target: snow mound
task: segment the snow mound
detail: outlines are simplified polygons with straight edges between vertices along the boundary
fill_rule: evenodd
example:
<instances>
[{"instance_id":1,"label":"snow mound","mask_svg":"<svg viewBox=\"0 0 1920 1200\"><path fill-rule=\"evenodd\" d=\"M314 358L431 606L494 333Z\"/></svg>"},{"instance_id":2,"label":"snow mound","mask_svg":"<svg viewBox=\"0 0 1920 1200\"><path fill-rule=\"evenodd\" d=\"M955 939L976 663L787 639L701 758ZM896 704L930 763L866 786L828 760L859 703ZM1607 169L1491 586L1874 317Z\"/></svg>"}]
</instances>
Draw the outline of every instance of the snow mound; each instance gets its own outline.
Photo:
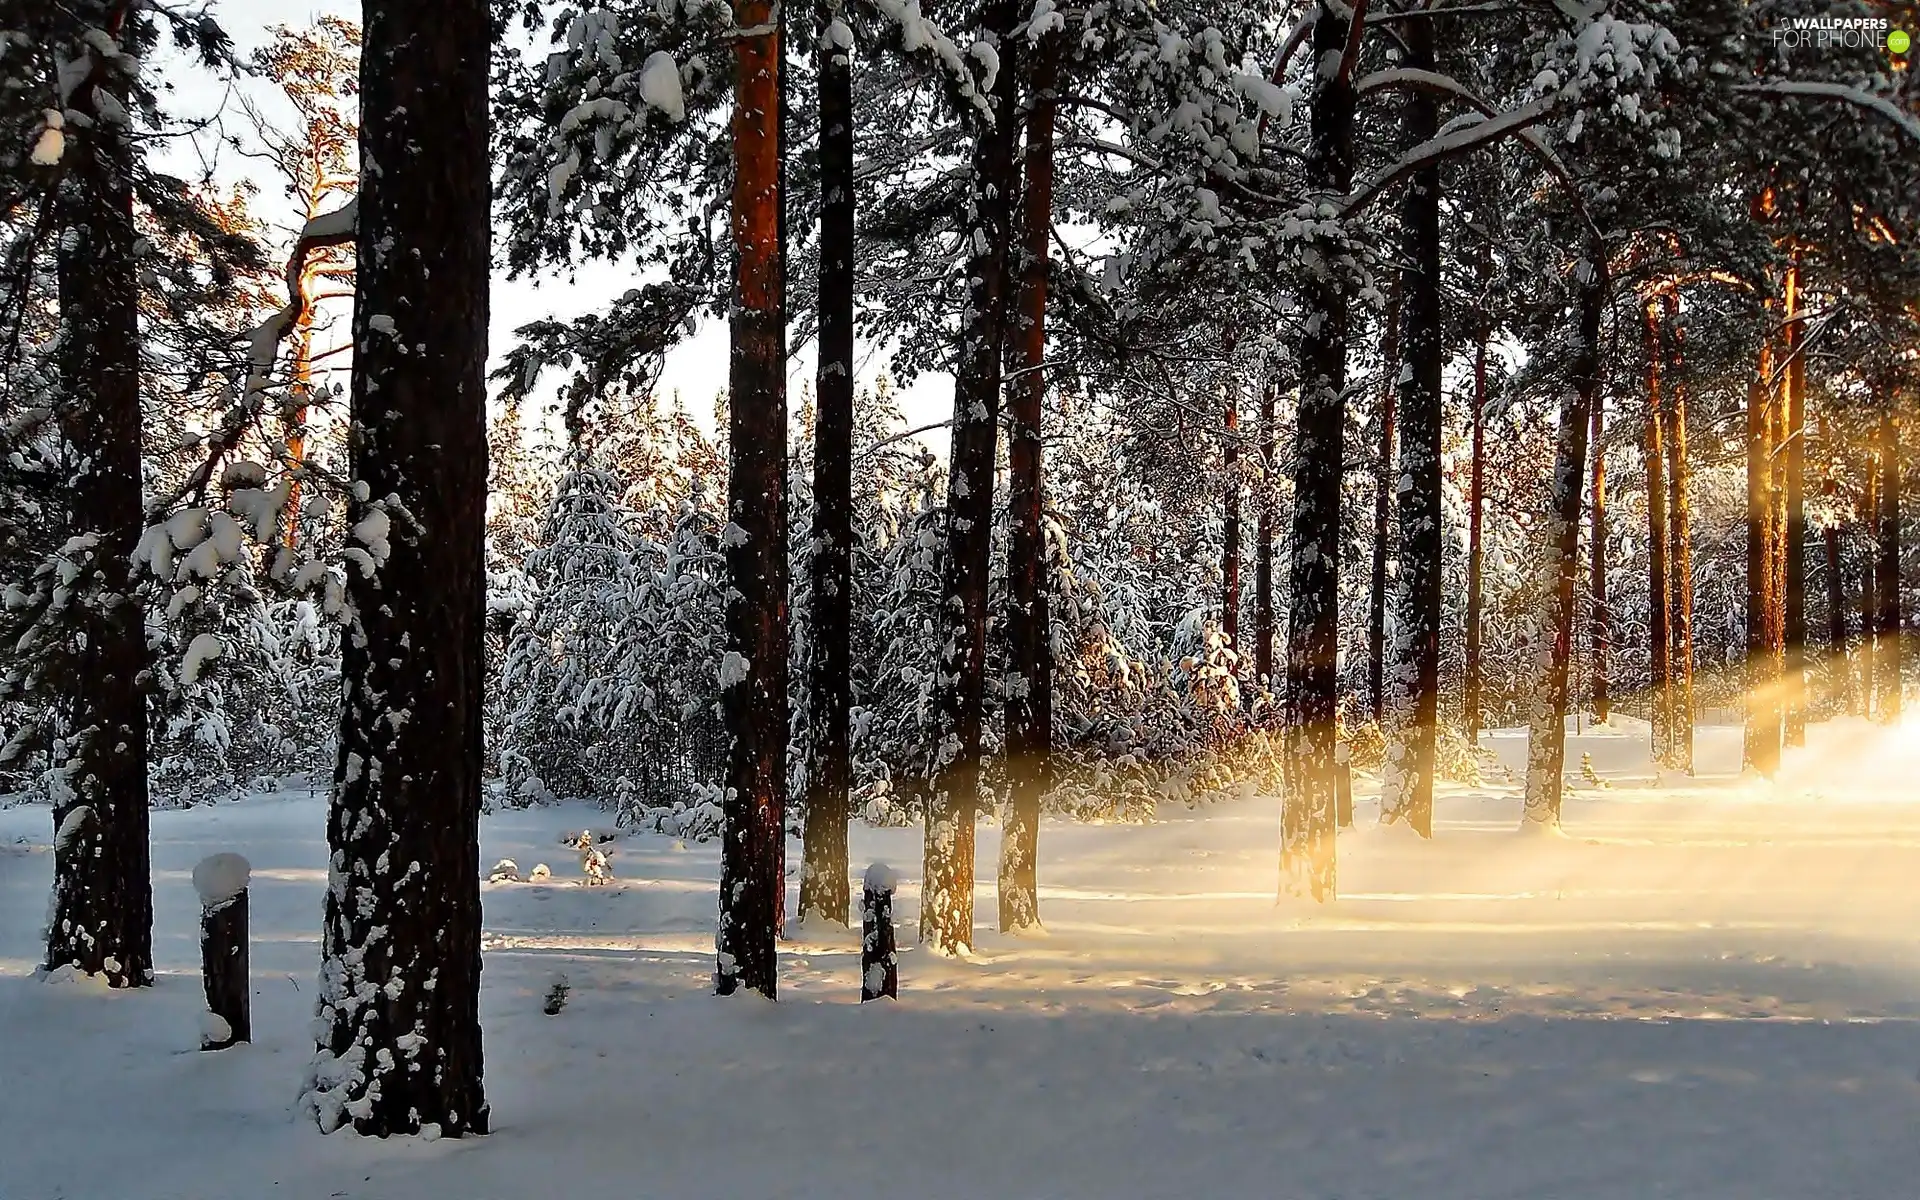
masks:
<instances>
[{"instance_id":1,"label":"snow mound","mask_svg":"<svg viewBox=\"0 0 1920 1200\"><path fill-rule=\"evenodd\" d=\"M883 861L874 861L866 870L864 877L864 886L867 890L892 893L898 886L898 873Z\"/></svg>"},{"instance_id":2,"label":"snow mound","mask_svg":"<svg viewBox=\"0 0 1920 1200\"><path fill-rule=\"evenodd\" d=\"M250 864L246 858L236 853L220 852L204 857L192 870L192 880L204 907L213 908L232 900L247 888L250 878Z\"/></svg>"}]
</instances>

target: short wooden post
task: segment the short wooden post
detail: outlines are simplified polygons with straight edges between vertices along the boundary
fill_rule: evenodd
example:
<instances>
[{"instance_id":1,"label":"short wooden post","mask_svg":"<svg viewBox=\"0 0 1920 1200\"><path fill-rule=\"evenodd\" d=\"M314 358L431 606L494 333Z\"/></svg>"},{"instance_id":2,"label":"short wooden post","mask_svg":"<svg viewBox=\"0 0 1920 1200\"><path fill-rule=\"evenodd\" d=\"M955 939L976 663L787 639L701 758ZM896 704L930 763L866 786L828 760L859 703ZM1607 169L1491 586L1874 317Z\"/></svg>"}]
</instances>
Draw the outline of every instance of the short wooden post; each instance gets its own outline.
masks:
<instances>
[{"instance_id":1,"label":"short wooden post","mask_svg":"<svg viewBox=\"0 0 1920 1200\"><path fill-rule=\"evenodd\" d=\"M1351 828L1354 823L1351 764L1347 761L1338 761L1335 766L1335 785L1338 827Z\"/></svg>"},{"instance_id":2,"label":"short wooden post","mask_svg":"<svg viewBox=\"0 0 1920 1200\"><path fill-rule=\"evenodd\" d=\"M193 880L202 902L201 931L204 991L208 1009L202 1035L202 1050L221 1050L239 1042L250 1042L250 981L248 935L248 888L251 867L244 857L231 853L217 853L202 860L193 870Z\"/></svg>"},{"instance_id":3,"label":"short wooden post","mask_svg":"<svg viewBox=\"0 0 1920 1200\"><path fill-rule=\"evenodd\" d=\"M892 901L897 882L895 872L884 863L874 862L865 872L863 897L862 984L861 999L863 1003L880 997L897 998L898 982L895 934L892 917Z\"/></svg>"}]
</instances>

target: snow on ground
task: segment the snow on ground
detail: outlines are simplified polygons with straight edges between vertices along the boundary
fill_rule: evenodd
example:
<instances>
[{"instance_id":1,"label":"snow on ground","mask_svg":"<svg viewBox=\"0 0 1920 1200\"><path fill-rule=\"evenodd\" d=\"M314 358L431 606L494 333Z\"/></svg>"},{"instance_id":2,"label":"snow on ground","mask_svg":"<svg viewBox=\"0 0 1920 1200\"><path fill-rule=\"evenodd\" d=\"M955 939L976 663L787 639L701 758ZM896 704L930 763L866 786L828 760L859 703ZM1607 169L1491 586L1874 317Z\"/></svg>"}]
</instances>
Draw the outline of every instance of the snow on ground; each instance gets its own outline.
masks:
<instances>
[{"instance_id":1,"label":"snow on ground","mask_svg":"<svg viewBox=\"0 0 1920 1200\"><path fill-rule=\"evenodd\" d=\"M1611 786L1569 795L1566 840L1515 837L1520 806L1509 784L1445 790L1432 844L1368 824L1341 837L1341 901L1324 908L1273 898L1276 804L1269 799L1166 814L1155 826L1047 826L1042 832L1044 937L1005 939L991 933L997 831L981 830L978 952L971 961L937 961L915 948L919 831L855 829L855 869L882 858L901 871L901 1001L858 1006L857 938L801 934L783 950L782 1003L708 996L718 850L650 836L612 842L614 884L588 889L558 834L601 822L585 808L506 813L484 821L481 863L551 864L552 884L487 884L484 1013L495 1134L461 1143L321 1137L290 1113L307 1055L323 877L324 797L292 791L225 807L153 814L158 988L135 994L31 979L50 871L45 809L0 809L0 1199L9 1200L319 1200L332 1197L497 1200L572 1193L655 1197L913 1195L925 1198L1261 1197L1422 1200L1887 1197L1912 1194L1920 1152L1920 729L1819 726L1775 788L1733 777L1738 731L1701 729L1703 776L1652 792L1643 744L1629 728L1578 735ZM251 860L256 1045L200 1054L194 863L219 850ZM561 1014L540 1012L556 971L572 988Z\"/></svg>"}]
</instances>

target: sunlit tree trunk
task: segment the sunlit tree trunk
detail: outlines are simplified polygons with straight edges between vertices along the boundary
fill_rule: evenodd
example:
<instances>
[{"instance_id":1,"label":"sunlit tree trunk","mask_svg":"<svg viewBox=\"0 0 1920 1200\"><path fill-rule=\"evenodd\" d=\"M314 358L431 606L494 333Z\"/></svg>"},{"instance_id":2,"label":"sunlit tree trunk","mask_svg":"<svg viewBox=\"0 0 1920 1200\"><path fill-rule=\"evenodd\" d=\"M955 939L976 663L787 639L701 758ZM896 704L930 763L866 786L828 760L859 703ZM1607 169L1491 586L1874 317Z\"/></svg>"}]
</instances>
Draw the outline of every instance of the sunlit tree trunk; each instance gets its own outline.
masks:
<instances>
[{"instance_id":1,"label":"sunlit tree trunk","mask_svg":"<svg viewBox=\"0 0 1920 1200\"><path fill-rule=\"evenodd\" d=\"M1900 599L1901 494L1899 424L1893 392L1890 387L1882 401L1876 434L1878 455L1877 526L1875 575L1876 593L1876 646L1874 657L1877 698L1876 715L1883 724L1898 724L1902 710L1902 617Z\"/></svg>"},{"instance_id":2,"label":"sunlit tree trunk","mask_svg":"<svg viewBox=\"0 0 1920 1200\"><path fill-rule=\"evenodd\" d=\"M1536 589L1543 601L1540 628L1545 639L1543 671L1534 688L1529 725L1529 746L1524 798L1524 828L1556 829L1560 826L1565 752L1565 717L1568 707L1581 508L1592 405L1596 403L1600 379L1600 326L1607 302L1608 281L1603 248L1596 245L1576 265L1577 331L1561 399L1550 518L1544 523Z\"/></svg>"},{"instance_id":3,"label":"sunlit tree trunk","mask_svg":"<svg viewBox=\"0 0 1920 1200\"><path fill-rule=\"evenodd\" d=\"M1001 404L1003 351L1008 321L1008 266L1019 125L1014 119L1015 41L1011 35L1020 15L1016 0L993 0L986 12L984 35L999 47L1000 67L992 100L996 120L975 131L967 209L968 283L956 377L947 508L947 549L942 582L944 631L934 697L936 725L941 738L925 825L921 939L944 953L957 953L972 945L975 829L978 805L996 439Z\"/></svg>"},{"instance_id":4,"label":"sunlit tree trunk","mask_svg":"<svg viewBox=\"0 0 1920 1200\"><path fill-rule=\"evenodd\" d=\"M1860 713L1870 716L1875 712L1876 668L1876 645L1879 635L1878 596L1879 532L1879 472L1877 451L1869 446L1864 456L1865 483L1863 488L1861 530L1864 559L1861 572L1861 617L1862 631L1859 681Z\"/></svg>"},{"instance_id":5,"label":"sunlit tree trunk","mask_svg":"<svg viewBox=\"0 0 1920 1200\"><path fill-rule=\"evenodd\" d=\"M1300 282L1305 317L1299 344L1301 387L1297 413L1289 560L1290 603L1286 687L1286 795L1283 810L1281 860L1283 887L1328 901L1335 896L1335 804L1339 558L1344 450L1346 359L1349 318L1347 286L1339 271L1343 247L1324 239ZM1324 65L1315 73L1305 180L1312 194L1339 197L1351 187L1354 168L1353 123L1355 96L1348 72ZM1332 0L1319 0L1311 40L1314 63L1341 64L1352 28L1347 7Z\"/></svg>"},{"instance_id":6,"label":"sunlit tree trunk","mask_svg":"<svg viewBox=\"0 0 1920 1200\"><path fill-rule=\"evenodd\" d=\"M1786 351L1788 355L1783 414L1785 422L1784 446L1778 456L1783 473L1784 551L1781 562L1784 654L1784 742L1791 747L1805 745L1807 688L1805 683L1807 630L1805 586L1805 545L1807 533L1804 504L1805 367L1799 265L1797 259L1788 272L1785 291Z\"/></svg>"},{"instance_id":7,"label":"sunlit tree trunk","mask_svg":"<svg viewBox=\"0 0 1920 1200\"><path fill-rule=\"evenodd\" d=\"M144 614L131 577L131 555L143 532L139 302L132 172L136 158L126 120L98 102L105 95L124 114L131 80L81 43L77 29L70 59L99 83L78 89L71 104L89 120L69 122L65 171L55 201L60 230L56 267L61 335L54 360L60 387L59 424L73 475L67 483L66 575L50 598L48 619L60 621L62 666L52 673L50 783L55 835L45 965L102 976L110 987L140 987L152 983L152 901L147 780L148 722L143 677L148 668ZM75 12L92 32L121 29L127 5L81 4Z\"/></svg>"},{"instance_id":8,"label":"sunlit tree trunk","mask_svg":"<svg viewBox=\"0 0 1920 1200\"><path fill-rule=\"evenodd\" d=\"M1591 691L1594 721L1603 724L1610 718L1609 680L1608 676L1611 627L1608 593L1607 550L1607 487L1604 436L1604 398L1596 398L1592 416L1592 458L1589 562Z\"/></svg>"},{"instance_id":9,"label":"sunlit tree trunk","mask_svg":"<svg viewBox=\"0 0 1920 1200\"><path fill-rule=\"evenodd\" d=\"M1670 626L1673 591L1668 557L1669 531L1665 433L1667 415L1664 394L1664 362L1660 324L1655 307L1649 306L1645 313L1647 415L1642 456L1647 474L1650 680L1648 698L1653 760L1662 763L1672 762L1674 716Z\"/></svg>"},{"instance_id":10,"label":"sunlit tree trunk","mask_svg":"<svg viewBox=\"0 0 1920 1200\"><path fill-rule=\"evenodd\" d=\"M433 1129L445 1137L487 1132L489 1112L482 1085L479 824L482 785L490 212L489 110L490 16L485 0L451 0L436 6L366 0L360 79L362 184L357 219L351 470L358 487L347 521L380 565L374 572L348 572L350 623L343 641L343 717L328 828L331 868L325 906L317 1032L320 1045L306 1101L324 1130L346 1124L375 1137Z\"/></svg>"},{"instance_id":11,"label":"sunlit tree trunk","mask_svg":"<svg viewBox=\"0 0 1920 1200\"><path fill-rule=\"evenodd\" d=\"M735 168L731 210L736 272L731 313L728 528L722 538L726 561L725 651L722 661L722 714L728 736L715 990L724 996L744 987L772 998L777 994L777 935L784 902L782 874L788 731L788 626L784 254L781 243L780 80L782 49L778 23L770 0L734 0L735 99L731 133Z\"/></svg>"},{"instance_id":12,"label":"sunlit tree trunk","mask_svg":"<svg viewBox=\"0 0 1920 1200\"><path fill-rule=\"evenodd\" d=\"M1474 371L1469 501L1468 570L1463 698L1464 720L1470 740L1477 743L1482 721L1482 644L1484 551L1483 542L1485 406L1486 402L1486 365L1489 335L1484 328L1477 335Z\"/></svg>"},{"instance_id":13,"label":"sunlit tree trunk","mask_svg":"<svg viewBox=\"0 0 1920 1200\"><path fill-rule=\"evenodd\" d=\"M1746 424L1747 506L1746 701L1743 766L1771 779L1778 766L1781 724L1778 661L1774 656L1775 583L1772 489L1773 422L1775 357L1770 335L1747 393Z\"/></svg>"},{"instance_id":14,"label":"sunlit tree trunk","mask_svg":"<svg viewBox=\"0 0 1920 1200\"><path fill-rule=\"evenodd\" d=\"M1394 503L1394 478L1397 419L1400 322L1403 282L1400 272L1395 271L1382 333L1381 359L1386 377L1379 402L1380 426L1374 477L1372 557L1369 581L1367 678L1370 712L1375 722L1384 722L1386 705L1386 631L1389 597L1389 575L1392 550Z\"/></svg>"},{"instance_id":15,"label":"sunlit tree trunk","mask_svg":"<svg viewBox=\"0 0 1920 1200\"><path fill-rule=\"evenodd\" d=\"M1025 132L1018 323L1008 336L1017 336L1019 375L1010 388L1008 590L1007 637L1018 681L1005 706L1005 737L1009 795L999 868L998 907L1001 931L1010 932L1039 925L1036 860L1042 798L1051 782L1052 671L1045 539L1042 527L1044 481L1042 423L1046 386L1047 311L1052 223L1058 37L1048 35L1037 48Z\"/></svg>"},{"instance_id":16,"label":"sunlit tree trunk","mask_svg":"<svg viewBox=\"0 0 1920 1200\"><path fill-rule=\"evenodd\" d=\"M856 219L851 44L838 0L819 6L819 163L821 196L818 316L819 333L813 478L813 508L809 590L812 598L811 641L808 660L809 749L806 779L804 844L798 910L802 922L812 918L843 925L849 922L848 826L850 785L852 480L855 329L855 246Z\"/></svg>"},{"instance_id":17,"label":"sunlit tree trunk","mask_svg":"<svg viewBox=\"0 0 1920 1200\"><path fill-rule=\"evenodd\" d=\"M1401 563L1395 636L1389 654L1393 662L1389 748L1381 795L1383 821L1405 820L1422 837L1432 837L1432 821L1443 573L1442 432L1443 428L1440 173L1437 165L1414 173L1403 195L1401 219L1405 264L1401 271L1401 363L1387 367L1397 375L1400 440L1397 477ZM1423 144L1439 132L1438 104L1432 92L1417 88L1408 93L1402 109L1403 142L1408 148ZM1432 22L1415 20L1405 27L1407 69L1431 71L1434 65Z\"/></svg>"},{"instance_id":18,"label":"sunlit tree trunk","mask_svg":"<svg viewBox=\"0 0 1920 1200\"><path fill-rule=\"evenodd\" d=\"M1691 538L1691 509L1692 473L1688 445L1688 397L1690 389L1685 354L1685 326L1679 319L1677 298L1669 292L1664 301L1668 338L1667 432L1668 480L1672 492L1668 506L1672 644L1668 664L1670 675L1670 763L1692 775L1694 768L1694 726L1695 722L1693 625L1694 595Z\"/></svg>"},{"instance_id":19,"label":"sunlit tree trunk","mask_svg":"<svg viewBox=\"0 0 1920 1200\"><path fill-rule=\"evenodd\" d=\"M1274 612L1273 579L1273 490L1275 467L1275 436L1274 429L1277 382L1270 379L1266 382L1261 395L1259 418L1259 487L1256 504L1256 525L1253 665L1255 678L1261 686L1277 691L1273 673Z\"/></svg>"}]
</instances>

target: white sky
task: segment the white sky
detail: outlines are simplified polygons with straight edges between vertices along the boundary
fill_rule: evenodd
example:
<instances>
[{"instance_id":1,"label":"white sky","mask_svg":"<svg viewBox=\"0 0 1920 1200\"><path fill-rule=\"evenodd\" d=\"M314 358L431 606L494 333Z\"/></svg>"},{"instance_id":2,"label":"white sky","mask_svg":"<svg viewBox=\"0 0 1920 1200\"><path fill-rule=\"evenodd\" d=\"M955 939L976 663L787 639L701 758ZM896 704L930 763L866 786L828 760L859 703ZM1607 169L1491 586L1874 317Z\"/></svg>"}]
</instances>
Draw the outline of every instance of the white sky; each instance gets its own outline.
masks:
<instances>
[{"instance_id":1,"label":"white sky","mask_svg":"<svg viewBox=\"0 0 1920 1200\"><path fill-rule=\"evenodd\" d=\"M568 276L539 281L494 279L491 300L490 350L496 362L514 345L513 329L545 317L569 318L598 308L634 285L634 278L620 265L589 262ZM660 390L664 398L679 390L691 414L705 427L711 427L712 399L727 386L728 340L724 322L708 322L697 334L669 354ZM243 56L266 42L268 25L302 26L325 14L359 19L359 4L305 0L216 0L213 10ZM256 164L227 150L220 155L220 175L226 179L251 178L260 190L252 205L256 214L278 225L290 225L293 219L280 182ZM899 396L911 428L951 416L952 377L941 374L924 376ZM213 113L223 102L225 90L203 75L178 71L175 105L177 116L203 116ZM808 346L789 364L790 407L797 415L803 386L814 377L814 356ZM861 382L870 384L884 365L884 357L862 346ZM946 446L945 430L936 430L922 438L942 454ZM275 112L270 89L250 89L263 108ZM236 119L227 126L236 133L246 125ZM344 341L346 321L336 322ZM181 171L198 169L183 162Z\"/></svg>"}]
</instances>

